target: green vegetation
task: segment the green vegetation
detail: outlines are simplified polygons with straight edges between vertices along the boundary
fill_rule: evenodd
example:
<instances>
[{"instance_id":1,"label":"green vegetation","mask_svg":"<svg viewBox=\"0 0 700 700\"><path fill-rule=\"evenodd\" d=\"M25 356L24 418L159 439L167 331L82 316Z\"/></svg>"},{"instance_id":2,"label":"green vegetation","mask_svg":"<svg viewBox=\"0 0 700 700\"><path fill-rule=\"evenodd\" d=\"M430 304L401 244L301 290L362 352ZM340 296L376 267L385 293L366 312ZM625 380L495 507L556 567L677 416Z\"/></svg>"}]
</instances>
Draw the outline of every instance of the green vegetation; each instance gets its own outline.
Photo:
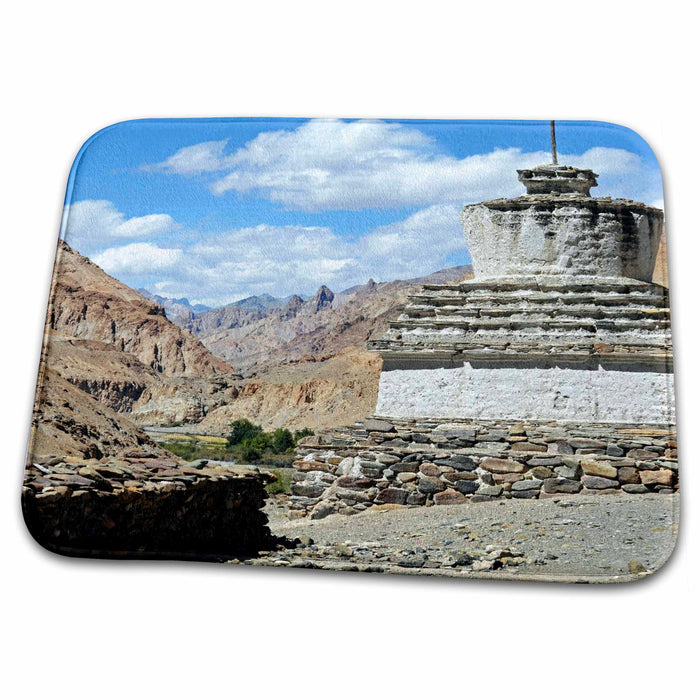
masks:
<instances>
[{"instance_id":1,"label":"green vegetation","mask_svg":"<svg viewBox=\"0 0 700 700\"><path fill-rule=\"evenodd\" d=\"M258 464L268 464L276 466L292 466L294 449L301 438L314 434L308 428L293 433L285 428L280 428L270 432L264 432L261 426L255 424L246 419L240 419L231 423L231 431L227 439L228 447L239 462Z\"/></svg>"},{"instance_id":2,"label":"green vegetation","mask_svg":"<svg viewBox=\"0 0 700 700\"><path fill-rule=\"evenodd\" d=\"M271 472L277 477L277 481L267 485L265 488L269 494L273 494L290 493L290 487L293 480L291 470L287 469L282 470L280 469L272 469Z\"/></svg>"},{"instance_id":3,"label":"green vegetation","mask_svg":"<svg viewBox=\"0 0 700 700\"><path fill-rule=\"evenodd\" d=\"M180 457L189 461L200 459L234 461L240 464L255 464L268 469L277 476L277 481L266 487L269 493L288 493L291 480L290 470L294 459L294 450L299 440L314 434L307 428L293 432L283 427L266 433L261 427L246 419L240 419L231 423L231 431L227 438L181 433L169 433L167 438L158 442L161 446Z\"/></svg>"}]
</instances>

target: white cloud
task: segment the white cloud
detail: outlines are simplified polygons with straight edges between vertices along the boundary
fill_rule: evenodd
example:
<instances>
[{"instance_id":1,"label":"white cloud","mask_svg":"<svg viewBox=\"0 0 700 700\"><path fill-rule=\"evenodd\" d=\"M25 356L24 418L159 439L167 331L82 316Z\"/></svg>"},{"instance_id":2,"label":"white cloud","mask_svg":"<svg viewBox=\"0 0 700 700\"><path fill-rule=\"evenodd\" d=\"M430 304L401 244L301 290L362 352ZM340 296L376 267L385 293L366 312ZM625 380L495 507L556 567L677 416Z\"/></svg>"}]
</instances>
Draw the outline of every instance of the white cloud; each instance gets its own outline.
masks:
<instances>
[{"instance_id":1,"label":"white cloud","mask_svg":"<svg viewBox=\"0 0 700 700\"><path fill-rule=\"evenodd\" d=\"M167 270L177 269L183 258L183 250L174 248L161 248L149 243L133 243L125 246L109 248L94 257L93 261L111 275L136 275Z\"/></svg>"},{"instance_id":2,"label":"white cloud","mask_svg":"<svg viewBox=\"0 0 700 700\"><path fill-rule=\"evenodd\" d=\"M428 206L437 203L463 204L504 196L517 196L524 191L515 174L516 169L549 162L551 157L547 151L525 153L515 147L459 158L441 153L435 141L416 128L399 124L369 121L312 120L291 131L264 132L233 153L225 155L225 141L207 142L182 149L154 168L181 174L222 173L210 185L213 192L220 195L230 191L257 195L291 208L309 211ZM648 197L656 185L656 173L645 167L640 157L623 149L593 148L581 155L560 154L560 161L601 172L599 195L624 196L634 198Z\"/></svg>"},{"instance_id":3,"label":"white cloud","mask_svg":"<svg viewBox=\"0 0 700 700\"><path fill-rule=\"evenodd\" d=\"M459 207L452 205L436 205L420 211L402 221L379 227L364 236L351 240L326 227L283 226L259 225L208 236L180 251L145 250L134 244L106 251L94 261L133 286L149 286L165 296L186 296L193 301L214 305L221 305L252 294L269 293L280 297L295 293L311 294L323 283L336 292L367 281L370 277L382 281L426 275L444 266L446 258L452 255L458 264L468 262L468 252L458 219ZM160 272L151 284L140 275L148 275L151 270Z\"/></svg>"},{"instance_id":4,"label":"white cloud","mask_svg":"<svg viewBox=\"0 0 700 700\"><path fill-rule=\"evenodd\" d=\"M68 205L64 211L63 226L63 237L73 247L88 255L106 245L125 239L150 238L176 230L179 226L171 216L166 214L152 214L144 216L128 218L122 213L118 211L112 202L105 200L85 200Z\"/></svg>"},{"instance_id":5,"label":"white cloud","mask_svg":"<svg viewBox=\"0 0 700 700\"><path fill-rule=\"evenodd\" d=\"M183 175L193 175L220 170L226 166L226 160L223 155L227 140L199 143L179 150L163 162L153 166L144 166L144 170L162 170Z\"/></svg>"}]
</instances>

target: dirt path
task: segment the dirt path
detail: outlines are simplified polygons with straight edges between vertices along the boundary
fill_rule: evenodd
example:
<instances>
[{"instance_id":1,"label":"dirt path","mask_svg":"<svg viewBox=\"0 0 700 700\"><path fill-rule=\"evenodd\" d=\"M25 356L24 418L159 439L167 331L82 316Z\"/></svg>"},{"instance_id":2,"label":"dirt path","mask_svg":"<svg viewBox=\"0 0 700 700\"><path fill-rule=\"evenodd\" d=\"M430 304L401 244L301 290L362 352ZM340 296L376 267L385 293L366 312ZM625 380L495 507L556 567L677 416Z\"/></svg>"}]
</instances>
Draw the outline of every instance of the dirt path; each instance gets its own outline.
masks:
<instances>
[{"instance_id":1,"label":"dirt path","mask_svg":"<svg viewBox=\"0 0 700 700\"><path fill-rule=\"evenodd\" d=\"M271 528L276 535L302 539L302 544L295 549L269 553L251 563L281 566L457 576L599 582L628 580L642 577L660 567L672 551L677 532L679 495L648 495L611 494L590 496L573 495L543 500L507 500L473 504L365 512L352 517L335 515L319 520L304 519L289 521L280 506L268 506Z\"/></svg>"}]
</instances>

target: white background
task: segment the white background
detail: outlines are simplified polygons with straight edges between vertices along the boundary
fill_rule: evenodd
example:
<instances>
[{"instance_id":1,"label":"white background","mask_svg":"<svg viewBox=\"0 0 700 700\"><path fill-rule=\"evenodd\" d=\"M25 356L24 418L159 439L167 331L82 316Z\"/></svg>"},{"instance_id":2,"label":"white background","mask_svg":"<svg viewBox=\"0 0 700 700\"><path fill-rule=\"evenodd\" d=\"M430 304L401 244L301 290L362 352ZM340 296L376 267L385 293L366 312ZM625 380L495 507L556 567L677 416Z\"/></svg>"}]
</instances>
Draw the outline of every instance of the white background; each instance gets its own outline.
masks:
<instances>
[{"instance_id":1,"label":"white background","mask_svg":"<svg viewBox=\"0 0 700 700\"><path fill-rule=\"evenodd\" d=\"M697 27L687 3L539 2L264 2L14 2L4 9L0 40L3 95L0 175L2 179L2 428L2 644L0 682L6 697L74 698L264 696L444 696L484 691L494 697L686 697L696 655L698 556L692 544L697 534L697 418L696 306L699 246L697 157ZM462 582L300 571L258 570L200 564L88 562L50 556L31 540L21 522L19 495L49 282L67 175L78 148L93 132L110 123L139 116L286 116L603 119L630 126L647 139L661 161L666 189L683 483L682 537L669 565L643 583L604 587Z\"/></svg>"}]
</instances>

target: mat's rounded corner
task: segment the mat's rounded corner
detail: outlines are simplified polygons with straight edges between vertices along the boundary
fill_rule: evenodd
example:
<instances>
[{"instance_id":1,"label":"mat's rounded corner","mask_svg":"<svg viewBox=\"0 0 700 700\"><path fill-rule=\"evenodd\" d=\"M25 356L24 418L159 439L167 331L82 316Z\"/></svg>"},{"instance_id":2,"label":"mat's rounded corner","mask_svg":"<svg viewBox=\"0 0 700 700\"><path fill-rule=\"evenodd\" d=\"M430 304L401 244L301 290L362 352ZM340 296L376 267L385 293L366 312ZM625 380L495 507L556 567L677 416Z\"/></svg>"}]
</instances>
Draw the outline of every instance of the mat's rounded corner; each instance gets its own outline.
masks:
<instances>
[{"instance_id":1,"label":"mat's rounded corner","mask_svg":"<svg viewBox=\"0 0 700 700\"><path fill-rule=\"evenodd\" d=\"M660 559L648 569L635 574L631 573L629 577L622 581L624 583L636 583L647 580L657 575L662 569L666 569L667 565L677 548L678 539L678 535L677 531L674 535L669 547L664 553Z\"/></svg>"},{"instance_id":2,"label":"mat's rounded corner","mask_svg":"<svg viewBox=\"0 0 700 700\"><path fill-rule=\"evenodd\" d=\"M133 118L119 121L112 123L98 129L89 136L80 146L72 162L69 173L64 204L63 206L72 204L72 197L74 184L77 172L85 154L98 139L108 132L136 124L146 123L163 120L146 118ZM60 235L63 235L63 230Z\"/></svg>"},{"instance_id":3,"label":"mat's rounded corner","mask_svg":"<svg viewBox=\"0 0 700 700\"><path fill-rule=\"evenodd\" d=\"M69 559L79 557L79 554L71 552L70 550L59 546L46 537L35 516L31 513L27 507L26 498L23 490L20 498L22 517L26 531L34 542L43 550L52 555L65 559Z\"/></svg>"},{"instance_id":4,"label":"mat's rounded corner","mask_svg":"<svg viewBox=\"0 0 700 700\"><path fill-rule=\"evenodd\" d=\"M604 120L592 120L585 123L595 127L604 128L621 132L626 135L629 140L637 145L641 144L646 148L653 157L663 180L663 172L661 171L660 160L655 149L647 139L634 128L621 123Z\"/></svg>"}]
</instances>

